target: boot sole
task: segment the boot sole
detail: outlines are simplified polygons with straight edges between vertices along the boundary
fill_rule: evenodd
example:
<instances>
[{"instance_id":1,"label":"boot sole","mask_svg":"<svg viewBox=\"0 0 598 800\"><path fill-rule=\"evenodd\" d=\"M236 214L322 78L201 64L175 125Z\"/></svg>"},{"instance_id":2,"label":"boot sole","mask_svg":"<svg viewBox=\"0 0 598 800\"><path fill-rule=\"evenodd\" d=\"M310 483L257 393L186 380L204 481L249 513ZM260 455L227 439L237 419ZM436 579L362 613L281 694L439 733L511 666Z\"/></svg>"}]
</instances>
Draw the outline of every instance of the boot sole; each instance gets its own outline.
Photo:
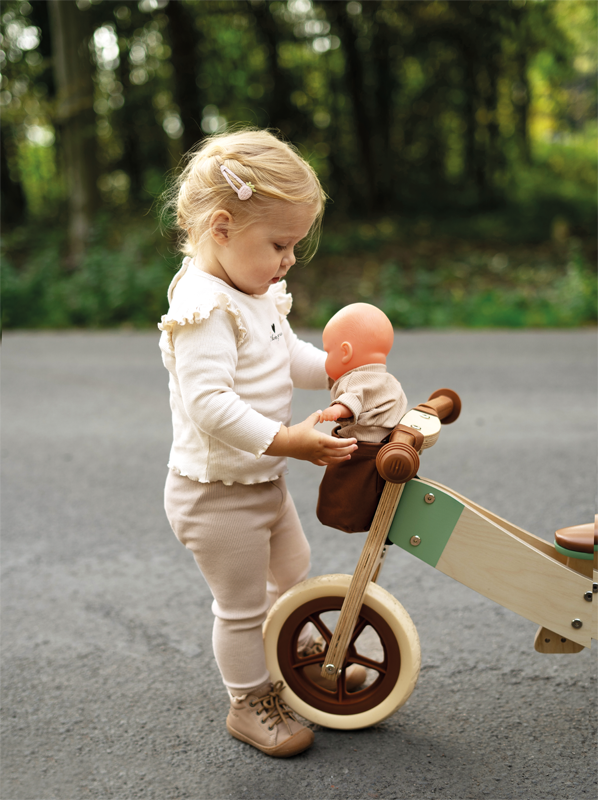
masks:
<instances>
[{"instance_id":1,"label":"boot sole","mask_svg":"<svg viewBox=\"0 0 598 800\"><path fill-rule=\"evenodd\" d=\"M313 732L307 728L299 731L291 737L280 744L273 747L268 747L260 744L254 740L232 728L227 720L226 726L228 731L233 737L250 745L271 757L286 758L300 754L312 746L314 739Z\"/></svg>"}]
</instances>

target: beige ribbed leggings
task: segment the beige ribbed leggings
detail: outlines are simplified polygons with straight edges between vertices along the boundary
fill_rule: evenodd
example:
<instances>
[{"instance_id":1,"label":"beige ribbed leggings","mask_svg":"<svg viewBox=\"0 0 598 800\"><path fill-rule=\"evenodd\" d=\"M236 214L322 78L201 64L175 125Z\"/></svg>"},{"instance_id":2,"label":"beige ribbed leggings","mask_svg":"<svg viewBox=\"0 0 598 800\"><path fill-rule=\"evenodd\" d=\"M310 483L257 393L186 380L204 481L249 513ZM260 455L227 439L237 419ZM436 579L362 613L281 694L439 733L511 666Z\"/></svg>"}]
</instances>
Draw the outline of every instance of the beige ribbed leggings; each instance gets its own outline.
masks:
<instances>
[{"instance_id":1,"label":"beige ribbed leggings","mask_svg":"<svg viewBox=\"0 0 598 800\"><path fill-rule=\"evenodd\" d=\"M310 548L301 526L294 504L283 478L270 482L247 485L236 483L228 487L221 482L201 483L182 476L171 470L168 475L165 488L165 506L167 517L176 536L192 553L213 595L212 610L215 616L213 631L214 654L225 685L233 694L241 694L264 683L269 679L262 638L262 625L271 606L282 593L307 577L310 564Z\"/></svg>"}]
</instances>

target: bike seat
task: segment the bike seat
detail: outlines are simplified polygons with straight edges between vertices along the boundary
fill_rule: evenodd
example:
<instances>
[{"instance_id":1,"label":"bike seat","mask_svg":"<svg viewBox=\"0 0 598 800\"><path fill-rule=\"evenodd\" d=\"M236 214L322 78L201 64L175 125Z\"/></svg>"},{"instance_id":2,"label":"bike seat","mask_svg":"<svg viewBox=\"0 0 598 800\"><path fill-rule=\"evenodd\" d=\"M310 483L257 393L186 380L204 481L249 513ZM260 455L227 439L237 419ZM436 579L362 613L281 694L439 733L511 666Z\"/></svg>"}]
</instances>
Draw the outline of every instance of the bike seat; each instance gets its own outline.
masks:
<instances>
[{"instance_id":1,"label":"bike seat","mask_svg":"<svg viewBox=\"0 0 598 800\"><path fill-rule=\"evenodd\" d=\"M598 515L596 515L594 523L588 523L580 525L567 527L557 530L555 534L555 541L557 545L567 550L585 554L593 554L598 547Z\"/></svg>"}]
</instances>

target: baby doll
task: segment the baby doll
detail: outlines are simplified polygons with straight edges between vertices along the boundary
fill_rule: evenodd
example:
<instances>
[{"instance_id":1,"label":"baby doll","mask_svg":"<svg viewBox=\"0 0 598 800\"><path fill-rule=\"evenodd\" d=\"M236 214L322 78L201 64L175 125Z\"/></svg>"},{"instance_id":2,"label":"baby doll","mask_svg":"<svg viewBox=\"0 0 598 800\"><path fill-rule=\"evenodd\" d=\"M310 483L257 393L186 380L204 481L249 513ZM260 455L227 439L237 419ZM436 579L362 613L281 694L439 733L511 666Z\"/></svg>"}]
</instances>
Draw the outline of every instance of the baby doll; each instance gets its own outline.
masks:
<instances>
[{"instance_id":1,"label":"baby doll","mask_svg":"<svg viewBox=\"0 0 598 800\"><path fill-rule=\"evenodd\" d=\"M338 420L341 426L340 437L355 437L358 441L379 442L393 430L407 410L407 399L400 383L386 371L386 358L392 347L394 336L392 325L386 315L376 307L365 303L354 303L342 309L330 319L323 332L323 347L327 354L325 369L330 379L334 382L331 388L331 405L320 414L320 422Z\"/></svg>"}]
</instances>

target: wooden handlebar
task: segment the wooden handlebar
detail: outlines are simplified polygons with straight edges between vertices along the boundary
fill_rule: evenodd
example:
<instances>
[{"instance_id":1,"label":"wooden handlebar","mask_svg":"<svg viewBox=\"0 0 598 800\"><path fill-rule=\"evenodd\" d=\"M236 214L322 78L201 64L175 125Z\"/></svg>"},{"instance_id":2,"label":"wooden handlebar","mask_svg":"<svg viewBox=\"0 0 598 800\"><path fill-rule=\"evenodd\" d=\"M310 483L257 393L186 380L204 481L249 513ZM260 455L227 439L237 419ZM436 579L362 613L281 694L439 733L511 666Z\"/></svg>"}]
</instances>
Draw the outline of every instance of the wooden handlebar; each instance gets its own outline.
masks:
<instances>
[{"instance_id":1,"label":"wooden handlebar","mask_svg":"<svg viewBox=\"0 0 598 800\"><path fill-rule=\"evenodd\" d=\"M459 417L461 409L461 401L459 395L451 389L442 388L433 392L425 403L416 407L416 409L433 414L439 418L443 424L449 424L455 421Z\"/></svg>"},{"instance_id":2,"label":"wooden handlebar","mask_svg":"<svg viewBox=\"0 0 598 800\"><path fill-rule=\"evenodd\" d=\"M385 480L392 483L405 483L415 477L419 468L419 454L424 444L424 436L420 430L404 425L399 424L392 432L387 443L379 450L376 460L376 467L381 477ZM418 405L415 410L428 415L437 417L443 424L449 424L458 418L461 408L461 402L457 393L449 389L440 389L433 393L426 403Z\"/></svg>"}]
</instances>

